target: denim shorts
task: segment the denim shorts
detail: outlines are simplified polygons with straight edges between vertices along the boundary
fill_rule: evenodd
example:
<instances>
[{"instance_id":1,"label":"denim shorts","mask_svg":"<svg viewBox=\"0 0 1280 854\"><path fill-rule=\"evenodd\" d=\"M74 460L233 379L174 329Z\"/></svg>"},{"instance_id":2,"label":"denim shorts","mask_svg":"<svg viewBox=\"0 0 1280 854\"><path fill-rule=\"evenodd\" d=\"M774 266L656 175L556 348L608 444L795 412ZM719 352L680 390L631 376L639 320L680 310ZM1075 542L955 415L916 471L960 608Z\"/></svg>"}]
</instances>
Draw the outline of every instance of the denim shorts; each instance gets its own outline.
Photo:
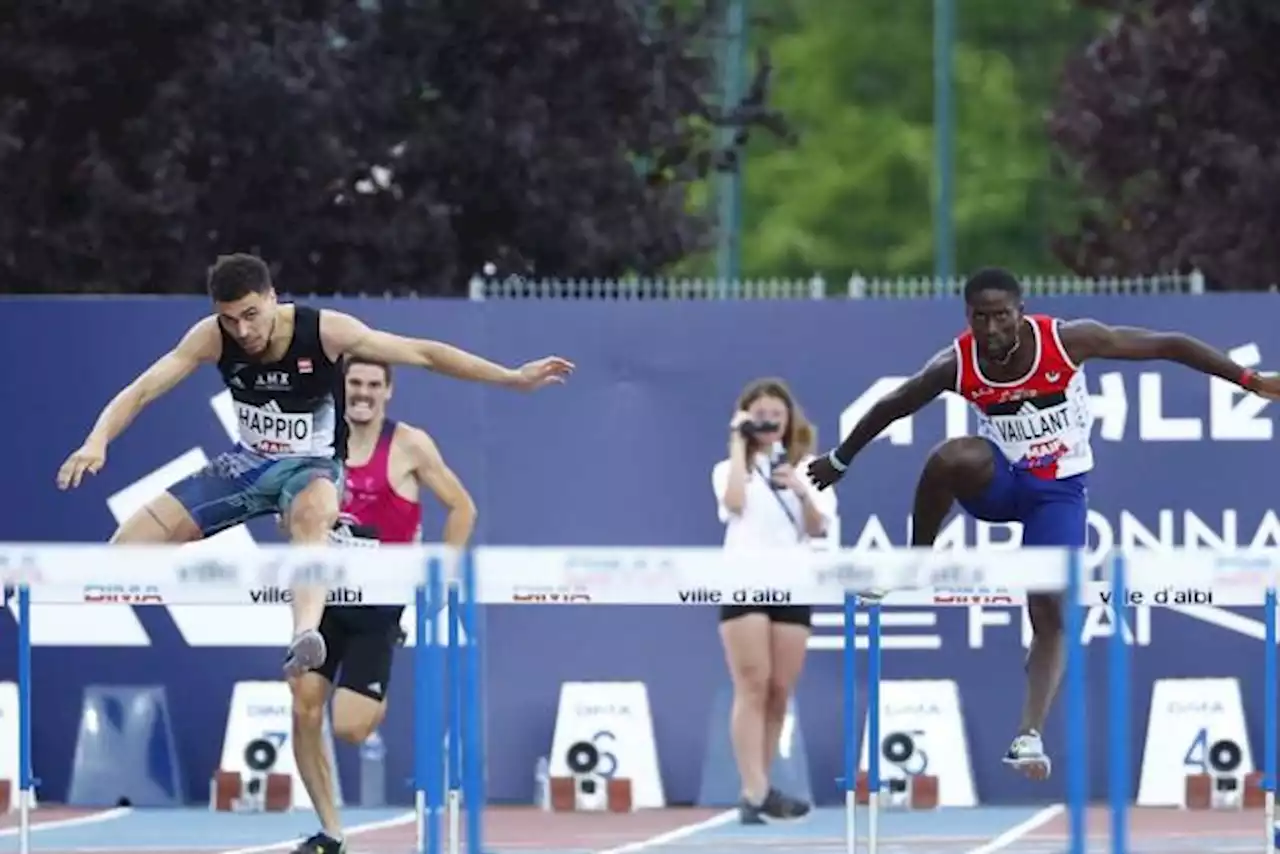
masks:
<instances>
[{"instance_id":1,"label":"denim shorts","mask_svg":"<svg viewBox=\"0 0 1280 854\"><path fill-rule=\"evenodd\" d=\"M183 506L197 523L204 538L258 517L286 512L294 497L317 478L324 478L342 487L343 471L341 460L322 457L267 457L241 446L214 458L202 469L171 486L168 490Z\"/></svg>"}]
</instances>

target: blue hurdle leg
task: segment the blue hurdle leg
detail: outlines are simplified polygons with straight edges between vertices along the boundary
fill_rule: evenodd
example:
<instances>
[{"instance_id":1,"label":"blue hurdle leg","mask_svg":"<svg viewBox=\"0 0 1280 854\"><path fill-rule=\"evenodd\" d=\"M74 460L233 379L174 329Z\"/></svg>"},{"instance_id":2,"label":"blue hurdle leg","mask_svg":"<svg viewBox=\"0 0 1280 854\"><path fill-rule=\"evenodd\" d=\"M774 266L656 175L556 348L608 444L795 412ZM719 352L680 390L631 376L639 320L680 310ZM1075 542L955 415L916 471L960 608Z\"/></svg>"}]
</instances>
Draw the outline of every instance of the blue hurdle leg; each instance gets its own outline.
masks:
<instances>
[{"instance_id":1,"label":"blue hurdle leg","mask_svg":"<svg viewBox=\"0 0 1280 854\"><path fill-rule=\"evenodd\" d=\"M1265 599L1264 675L1264 814L1266 843L1273 850L1280 849L1280 829L1276 824L1275 795L1277 783L1276 774L1277 746L1276 742L1277 716L1277 633L1276 619L1277 597L1275 589L1268 589Z\"/></svg>"},{"instance_id":2,"label":"blue hurdle leg","mask_svg":"<svg viewBox=\"0 0 1280 854\"><path fill-rule=\"evenodd\" d=\"M1111 819L1111 837L1113 854L1129 854L1128 810L1130 798L1130 756L1131 746L1129 742L1130 716L1128 658L1128 645L1124 630L1124 608L1127 601L1126 569L1123 555L1118 553L1112 557L1112 604L1114 615L1113 635L1110 639L1109 708L1109 776Z\"/></svg>"},{"instance_id":3,"label":"blue hurdle leg","mask_svg":"<svg viewBox=\"0 0 1280 854\"><path fill-rule=\"evenodd\" d=\"M448 779L446 805L449 838L448 847L450 854L456 854L460 850L461 828L462 771L461 764L462 688L463 676L461 663L459 630L461 621L460 595L457 583L451 582L448 587L447 598L448 623L446 728L448 741L447 766Z\"/></svg>"},{"instance_id":4,"label":"blue hurdle leg","mask_svg":"<svg viewBox=\"0 0 1280 854\"><path fill-rule=\"evenodd\" d=\"M867 846L870 854L878 852L878 820L879 798L882 786L880 772L881 734L880 712L882 627L881 622L881 607L878 602L872 604L869 610L868 706L868 835Z\"/></svg>"},{"instance_id":5,"label":"blue hurdle leg","mask_svg":"<svg viewBox=\"0 0 1280 854\"><path fill-rule=\"evenodd\" d=\"M443 688L446 684L443 655L439 642L439 621L444 614L443 575L442 564L439 558L433 558L430 563L425 615L419 618L419 644L425 637L426 647L417 654L425 659L422 692L425 746L422 750L423 762L421 773L427 802L426 829L427 854L441 854L442 845L440 820L444 801L444 778L445 760L444 751L445 725Z\"/></svg>"},{"instance_id":6,"label":"blue hurdle leg","mask_svg":"<svg viewBox=\"0 0 1280 854\"><path fill-rule=\"evenodd\" d=\"M30 631L30 588L24 584L17 590L19 632L18 655L19 731L19 779L18 783L19 813L19 854L30 854L30 810L34 800L35 780L32 764L32 738L31 734L32 712L31 704L32 676Z\"/></svg>"},{"instance_id":7,"label":"blue hurdle leg","mask_svg":"<svg viewBox=\"0 0 1280 854\"><path fill-rule=\"evenodd\" d=\"M463 656L463 671L461 732L463 740L463 797L467 813L468 854L480 854L483 850L483 812L485 807L482 776L480 701L480 671L478 619L473 553L469 551L463 556L462 626L467 636Z\"/></svg>"},{"instance_id":8,"label":"blue hurdle leg","mask_svg":"<svg viewBox=\"0 0 1280 854\"><path fill-rule=\"evenodd\" d=\"M1085 608L1081 602L1083 582L1082 557L1079 550L1072 550L1069 556L1068 581L1065 597L1066 671L1066 721L1065 744L1067 764L1066 771L1066 787L1069 827L1069 854L1085 854L1087 843L1088 756L1086 732L1085 663L1087 651L1082 642Z\"/></svg>"},{"instance_id":9,"label":"blue hurdle leg","mask_svg":"<svg viewBox=\"0 0 1280 854\"><path fill-rule=\"evenodd\" d=\"M843 665L843 727L845 736L843 765L845 800L845 830L847 854L855 854L857 846L856 805L856 783L859 758L858 753L860 735L857 725L856 640L857 596L847 593L844 598L844 642Z\"/></svg>"}]
</instances>

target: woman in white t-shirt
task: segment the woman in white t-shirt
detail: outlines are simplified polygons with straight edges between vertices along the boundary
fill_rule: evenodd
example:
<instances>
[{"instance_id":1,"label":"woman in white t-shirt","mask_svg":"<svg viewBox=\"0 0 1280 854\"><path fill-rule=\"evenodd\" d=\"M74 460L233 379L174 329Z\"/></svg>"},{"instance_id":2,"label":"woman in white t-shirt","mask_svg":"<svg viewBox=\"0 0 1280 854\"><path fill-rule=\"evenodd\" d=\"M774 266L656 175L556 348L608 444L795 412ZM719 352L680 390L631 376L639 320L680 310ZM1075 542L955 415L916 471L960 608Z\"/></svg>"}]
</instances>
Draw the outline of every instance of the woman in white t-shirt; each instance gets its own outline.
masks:
<instances>
[{"instance_id":1,"label":"woman in white t-shirt","mask_svg":"<svg viewBox=\"0 0 1280 854\"><path fill-rule=\"evenodd\" d=\"M799 554L828 533L837 513L834 490L819 491L800 475L812 458L816 434L782 379L766 378L751 382L741 395L730 423L729 456L713 468L712 481L721 520L726 523L725 550L776 550L794 546ZM799 818L808 813L810 804L772 788L767 776L779 743L789 699L803 668L810 630L810 606L722 606L720 632L734 688L730 730L742 787L739 817L744 825ZM779 584L785 583L786 566L779 566Z\"/></svg>"}]
</instances>

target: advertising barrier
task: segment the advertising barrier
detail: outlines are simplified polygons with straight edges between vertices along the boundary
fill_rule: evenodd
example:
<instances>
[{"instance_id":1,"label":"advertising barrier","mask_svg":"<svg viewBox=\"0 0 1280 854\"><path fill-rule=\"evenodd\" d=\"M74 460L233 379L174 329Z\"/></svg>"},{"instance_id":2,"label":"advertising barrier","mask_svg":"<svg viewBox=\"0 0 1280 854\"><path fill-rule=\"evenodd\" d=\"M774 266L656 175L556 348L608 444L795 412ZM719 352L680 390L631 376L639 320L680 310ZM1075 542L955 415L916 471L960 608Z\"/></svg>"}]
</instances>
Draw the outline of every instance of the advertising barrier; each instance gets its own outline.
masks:
<instances>
[{"instance_id":1,"label":"advertising barrier","mask_svg":"<svg viewBox=\"0 0 1280 854\"><path fill-rule=\"evenodd\" d=\"M405 369L396 371L392 415L428 429L481 508L476 542L506 549L513 566L551 559L521 546L575 546L559 588L512 590L513 606L490 606L485 613L490 796L499 801L530 802L534 764L549 751L561 684L597 679L646 685L666 802L691 802L699 791L707 714L726 677L713 607L604 604L592 591L625 545L628 567L650 573L656 589L677 569L655 548L716 545L723 536L710 483L711 468L726 454L726 430L734 399L748 380L767 375L787 378L827 447L882 395L909 376L964 326L958 301L591 302L466 302L316 299L396 333L435 337L512 365L555 352L579 366L568 385L526 396ZM212 368L205 369L144 412L110 450L105 468L73 492L58 492L53 476L109 398L209 310L204 299L7 300L0 315L0 336L10 354L5 390L29 415L4 419L1 427L13 500L0 517L0 540L101 542L140 504L228 447L232 412ZM1170 364L1101 362L1086 367L1095 413L1096 470L1090 477L1090 569L1110 550L1280 546L1280 524L1267 485L1280 479L1273 406L1228 384ZM155 591L90 589L87 579L68 591L68 602L33 604L35 759L45 801L66 795L81 688L91 682L164 685L171 699L188 791L200 792L217 760L235 683L277 679L289 622L286 604L133 605ZM924 599L885 609L885 678L951 680L957 684L978 801L1004 803L1061 798L1061 778L1033 785L999 763L1017 725L1029 628L1016 593L967 584L962 567ZM1134 644L1134 722L1145 721L1157 679L1237 678L1249 736L1261 744L1261 611L1207 598L1206 590L1171 590L1115 607L1099 601L1084 623L1091 656L1115 630ZM949 396L887 430L857 461L840 487L840 540L845 547L904 545L909 539L911 493L930 447L973 428L963 401ZM1242 365L1266 367L1280 362L1276 295L1041 298L1027 307L1068 317L1186 331L1228 352ZM823 803L835 800L841 734L837 694L841 612L819 608L798 699L814 794ZM406 651L394 667L386 727L390 781L409 778L410 706L395 699L411 690ZM194 545L189 573L233 573L228 547L279 540L273 519ZM945 525L939 546L1014 547L1018 530L956 516ZM14 678L13 602L0 615L0 681ZM346 787L354 792L354 754L338 747ZM1099 738L1091 766L1098 792L1106 769ZM428 537L441 528L443 513L430 505L423 525ZM1061 751L1057 713L1045 733L1050 750ZM390 785L388 797L408 803L409 788ZM1226 563L1215 583L1249 567ZM715 595L691 584L691 600Z\"/></svg>"}]
</instances>

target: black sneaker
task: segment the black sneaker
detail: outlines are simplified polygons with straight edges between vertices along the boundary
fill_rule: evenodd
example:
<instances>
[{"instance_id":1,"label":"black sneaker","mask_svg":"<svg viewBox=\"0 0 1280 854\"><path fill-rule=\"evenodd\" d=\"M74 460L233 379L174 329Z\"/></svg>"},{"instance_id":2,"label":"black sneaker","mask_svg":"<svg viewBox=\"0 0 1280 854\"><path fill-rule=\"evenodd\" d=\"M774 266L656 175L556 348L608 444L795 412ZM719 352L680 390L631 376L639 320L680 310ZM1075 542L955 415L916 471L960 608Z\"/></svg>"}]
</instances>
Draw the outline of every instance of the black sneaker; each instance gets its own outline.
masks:
<instances>
[{"instance_id":1,"label":"black sneaker","mask_svg":"<svg viewBox=\"0 0 1280 854\"><path fill-rule=\"evenodd\" d=\"M753 804L744 797L740 800L738 808L740 825L762 825L768 823L767 820L763 814L762 807Z\"/></svg>"},{"instance_id":2,"label":"black sneaker","mask_svg":"<svg viewBox=\"0 0 1280 854\"><path fill-rule=\"evenodd\" d=\"M740 823L746 825L755 825L799 820L807 816L811 808L809 804L799 799L786 795L775 789L771 788L763 802L759 805L753 804L744 798L739 805L739 815Z\"/></svg>"},{"instance_id":3,"label":"black sneaker","mask_svg":"<svg viewBox=\"0 0 1280 854\"><path fill-rule=\"evenodd\" d=\"M303 841L293 850L292 854L346 854L345 840L336 840L324 833L320 832Z\"/></svg>"}]
</instances>

